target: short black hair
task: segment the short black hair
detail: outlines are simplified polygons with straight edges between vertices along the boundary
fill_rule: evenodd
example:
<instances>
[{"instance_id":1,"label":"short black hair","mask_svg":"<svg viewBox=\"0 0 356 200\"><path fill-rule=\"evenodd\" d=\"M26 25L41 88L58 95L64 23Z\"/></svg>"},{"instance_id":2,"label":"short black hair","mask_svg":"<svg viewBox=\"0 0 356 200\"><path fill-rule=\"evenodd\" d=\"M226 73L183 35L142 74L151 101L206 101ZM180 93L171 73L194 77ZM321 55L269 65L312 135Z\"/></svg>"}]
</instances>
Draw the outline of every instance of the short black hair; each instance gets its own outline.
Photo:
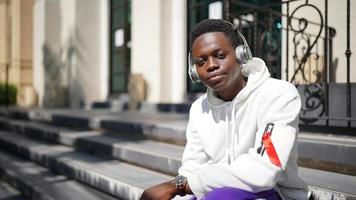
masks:
<instances>
[{"instance_id":1,"label":"short black hair","mask_svg":"<svg viewBox=\"0 0 356 200\"><path fill-rule=\"evenodd\" d=\"M218 19L205 19L197 24L193 29L191 32L190 38L190 45L192 49L193 42L201 35L206 33L215 32L222 32L230 41L233 47L235 48L240 44L239 40L237 36L236 27L228 22L224 20Z\"/></svg>"}]
</instances>

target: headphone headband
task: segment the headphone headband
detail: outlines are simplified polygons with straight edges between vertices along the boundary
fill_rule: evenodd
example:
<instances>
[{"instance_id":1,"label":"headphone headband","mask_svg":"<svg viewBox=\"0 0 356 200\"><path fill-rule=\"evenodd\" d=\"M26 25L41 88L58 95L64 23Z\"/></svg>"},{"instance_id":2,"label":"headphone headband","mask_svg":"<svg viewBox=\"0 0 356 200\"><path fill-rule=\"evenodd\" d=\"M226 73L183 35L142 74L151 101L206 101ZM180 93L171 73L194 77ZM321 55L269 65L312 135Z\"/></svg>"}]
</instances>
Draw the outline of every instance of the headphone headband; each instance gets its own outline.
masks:
<instances>
[{"instance_id":1,"label":"headphone headband","mask_svg":"<svg viewBox=\"0 0 356 200\"><path fill-rule=\"evenodd\" d=\"M248 45L248 44L245 38L242 33L238 30L238 26L237 26L234 24L226 20L221 20L224 22L230 25L234 31L236 31L242 40L243 41L243 45L249 46Z\"/></svg>"}]
</instances>

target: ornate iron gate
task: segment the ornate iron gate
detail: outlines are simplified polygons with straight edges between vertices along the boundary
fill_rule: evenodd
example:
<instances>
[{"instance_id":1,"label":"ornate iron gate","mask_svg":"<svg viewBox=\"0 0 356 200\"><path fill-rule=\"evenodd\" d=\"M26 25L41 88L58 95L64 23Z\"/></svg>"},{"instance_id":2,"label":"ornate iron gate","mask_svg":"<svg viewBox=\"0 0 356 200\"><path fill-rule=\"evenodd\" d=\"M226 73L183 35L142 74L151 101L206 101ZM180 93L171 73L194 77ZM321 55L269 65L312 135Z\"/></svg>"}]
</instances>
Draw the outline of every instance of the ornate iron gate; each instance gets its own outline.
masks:
<instances>
[{"instance_id":1,"label":"ornate iron gate","mask_svg":"<svg viewBox=\"0 0 356 200\"><path fill-rule=\"evenodd\" d=\"M277 78L281 78L291 82L296 85L301 95L302 101L302 109L300 114L301 126L302 129L335 133L342 130L342 134L353 133L356 127L355 118L351 118L355 108L351 106L352 102L351 97L352 96L350 78L350 58L351 54L350 45L350 0L347 1L347 9L346 13L347 17L346 38L347 48L345 52L347 63L347 80L346 84L338 83L334 83L335 70L333 64L333 39L337 31L328 25L328 0L323 1L324 6L323 11L321 8L307 0L293 0L259 5L251 4L246 1L230 0L224 1L224 11L226 19L233 22L238 25L247 38L254 55L263 58L270 69L272 76ZM282 6L283 12L278 11ZM339 108L344 105L343 109Z\"/></svg>"}]
</instances>

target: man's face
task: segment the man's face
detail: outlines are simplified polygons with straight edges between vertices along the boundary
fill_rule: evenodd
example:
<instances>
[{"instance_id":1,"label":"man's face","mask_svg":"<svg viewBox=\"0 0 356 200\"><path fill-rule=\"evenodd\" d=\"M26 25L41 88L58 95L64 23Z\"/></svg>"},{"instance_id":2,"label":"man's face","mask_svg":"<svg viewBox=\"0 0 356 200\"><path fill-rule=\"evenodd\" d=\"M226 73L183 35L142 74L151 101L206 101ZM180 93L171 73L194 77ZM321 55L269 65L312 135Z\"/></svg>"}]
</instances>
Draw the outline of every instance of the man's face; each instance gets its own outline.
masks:
<instances>
[{"instance_id":1,"label":"man's face","mask_svg":"<svg viewBox=\"0 0 356 200\"><path fill-rule=\"evenodd\" d=\"M235 54L235 50L232 45L229 39L221 32L211 32L200 35L194 42L192 48L192 55L195 61L197 72L200 78L204 85L212 89L217 92L227 92L227 90L232 89L239 80L239 78L242 78L240 74L240 67L237 61Z\"/></svg>"}]
</instances>

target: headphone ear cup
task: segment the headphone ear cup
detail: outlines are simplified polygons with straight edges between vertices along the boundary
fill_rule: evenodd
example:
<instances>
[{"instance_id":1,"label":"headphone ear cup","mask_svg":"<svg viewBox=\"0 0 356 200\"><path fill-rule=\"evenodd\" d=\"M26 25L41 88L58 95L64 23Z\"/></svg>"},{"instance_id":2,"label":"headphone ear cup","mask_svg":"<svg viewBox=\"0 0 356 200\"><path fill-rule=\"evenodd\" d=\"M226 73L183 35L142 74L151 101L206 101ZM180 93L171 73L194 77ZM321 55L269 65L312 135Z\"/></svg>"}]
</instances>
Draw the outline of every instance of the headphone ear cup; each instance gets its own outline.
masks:
<instances>
[{"instance_id":1,"label":"headphone ear cup","mask_svg":"<svg viewBox=\"0 0 356 200\"><path fill-rule=\"evenodd\" d=\"M195 64L191 55L191 53L189 53L188 58L188 63L189 67L188 72L190 78L193 83L196 83L201 82L201 81L197 72L196 68L196 64Z\"/></svg>"},{"instance_id":2,"label":"headphone ear cup","mask_svg":"<svg viewBox=\"0 0 356 200\"><path fill-rule=\"evenodd\" d=\"M243 65L244 64L248 63L251 59L252 61L252 54L248 46L246 45L241 45L237 47L236 47L235 51L236 57L239 63Z\"/></svg>"},{"instance_id":3,"label":"headphone ear cup","mask_svg":"<svg viewBox=\"0 0 356 200\"><path fill-rule=\"evenodd\" d=\"M193 83L196 83L200 82L200 79L196 69L196 65L195 64L193 65L189 68L189 74L190 78Z\"/></svg>"}]
</instances>

